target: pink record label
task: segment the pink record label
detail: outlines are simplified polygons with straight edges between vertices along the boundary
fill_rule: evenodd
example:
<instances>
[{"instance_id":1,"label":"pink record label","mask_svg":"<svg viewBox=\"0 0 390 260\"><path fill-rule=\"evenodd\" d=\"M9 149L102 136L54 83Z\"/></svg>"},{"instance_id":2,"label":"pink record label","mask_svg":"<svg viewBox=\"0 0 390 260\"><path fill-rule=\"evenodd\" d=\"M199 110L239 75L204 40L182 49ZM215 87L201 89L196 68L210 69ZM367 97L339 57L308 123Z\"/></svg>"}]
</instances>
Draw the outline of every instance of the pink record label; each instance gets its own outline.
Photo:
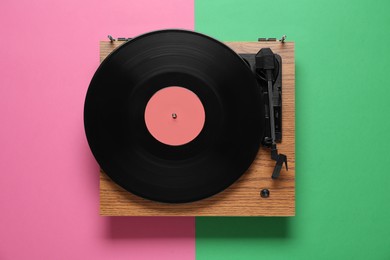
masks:
<instances>
[{"instance_id":1,"label":"pink record label","mask_svg":"<svg viewBox=\"0 0 390 260\"><path fill-rule=\"evenodd\" d=\"M204 126L205 120L205 113L203 105L197 95L190 90L183 87L174 86L170 86L157 91L148 102L146 107L144 116L146 125L148 130L153 137L162 143L173 146L183 145L190 142L198 136Z\"/></svg>"}]
</instances>

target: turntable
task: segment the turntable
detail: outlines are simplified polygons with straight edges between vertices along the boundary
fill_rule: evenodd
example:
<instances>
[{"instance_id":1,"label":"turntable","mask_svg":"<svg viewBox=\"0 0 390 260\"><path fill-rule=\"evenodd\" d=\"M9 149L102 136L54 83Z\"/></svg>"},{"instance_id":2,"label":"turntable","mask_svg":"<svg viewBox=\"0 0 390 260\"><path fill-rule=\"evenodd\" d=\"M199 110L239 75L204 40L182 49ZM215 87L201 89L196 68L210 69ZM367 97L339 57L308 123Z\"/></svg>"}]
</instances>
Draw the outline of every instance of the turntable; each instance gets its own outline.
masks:
<instances>
[{"instance_id":1,"label":"turntable","mask_svg":"<svg viewBox=\"0 0 390 260\"><path fill-rule=\"evenodd\" d=\"M108 216L293 216L295 212L295 76L294 43L261 38L256 42L232 42L222 43L208 36L196 32L181 30L162 30L144 34L134 38L115 38L100 43L101 64L91 81L85 101L84 120L86 134L91 150L100 166L100 214Z\"/></svg>"}]
</instances>

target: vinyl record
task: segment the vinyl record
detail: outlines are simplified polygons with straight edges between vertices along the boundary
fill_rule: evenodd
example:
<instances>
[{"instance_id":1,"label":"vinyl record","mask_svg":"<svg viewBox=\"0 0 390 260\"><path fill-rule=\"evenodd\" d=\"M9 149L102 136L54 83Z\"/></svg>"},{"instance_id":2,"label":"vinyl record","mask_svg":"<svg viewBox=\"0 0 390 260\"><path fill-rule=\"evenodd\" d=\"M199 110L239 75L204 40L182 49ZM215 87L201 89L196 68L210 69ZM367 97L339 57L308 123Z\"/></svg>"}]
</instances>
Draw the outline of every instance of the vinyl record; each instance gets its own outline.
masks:
<instances>
[{"instance_id":1,"label":"vinyl record","mask_svg":"<svg viewBox=\"0 0 390 260\"><path fill-rule=\"evenodd\" d=\"M162 202L178 203L196 201L213 195L223 190L232 184L246 171L253 161L258 151L264 128L264 116L262 95L251 70L241 57L221 42L202 34L183 30L164 30L144 34L125 43L110 54L102 63L96 72L90 84L86 98L84 110L84 121L87 138L91 149L99 165L112 180L127 190L141 197Z\"/></svg>"}]
</instances>

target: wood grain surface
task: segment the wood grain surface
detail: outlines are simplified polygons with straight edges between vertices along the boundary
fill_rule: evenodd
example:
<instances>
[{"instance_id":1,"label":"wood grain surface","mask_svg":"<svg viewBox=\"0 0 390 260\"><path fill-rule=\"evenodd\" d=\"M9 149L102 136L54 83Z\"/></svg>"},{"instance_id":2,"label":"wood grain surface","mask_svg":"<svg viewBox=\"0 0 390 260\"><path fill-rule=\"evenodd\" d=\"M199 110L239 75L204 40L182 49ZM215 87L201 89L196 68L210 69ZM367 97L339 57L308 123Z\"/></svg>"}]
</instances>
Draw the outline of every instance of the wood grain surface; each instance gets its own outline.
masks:
<instances>
[{"instance_id":1,"label":"wood grain surface","mask_svg":"<svg viewBox=\"0 0 390 260\"><path fill-rule=\"evenodd\" d=\"M272 180L271 177L275 163L270 158L270 151L262 147L255 160L248 171L237 181L224 191L209 198L196 202L180 204L171 204L155 202L144 199L130 193L116 184L101 170L100 175L100 214L106 216L295 216L295 73L294 42L225 42L228 46L238 53L257 53L261 48L269 47L283 58L282 77L282 115L283 137L282 141L278 146L279 152L287 155L289 168L287 172L284 167L278 180ZM104 60L106 56L124 42L112 42L101 41L100 46L100 61ZM260 190L264 188L268 188L270 192L270 198L260 198Z\"/></svg>"}]
</instances>

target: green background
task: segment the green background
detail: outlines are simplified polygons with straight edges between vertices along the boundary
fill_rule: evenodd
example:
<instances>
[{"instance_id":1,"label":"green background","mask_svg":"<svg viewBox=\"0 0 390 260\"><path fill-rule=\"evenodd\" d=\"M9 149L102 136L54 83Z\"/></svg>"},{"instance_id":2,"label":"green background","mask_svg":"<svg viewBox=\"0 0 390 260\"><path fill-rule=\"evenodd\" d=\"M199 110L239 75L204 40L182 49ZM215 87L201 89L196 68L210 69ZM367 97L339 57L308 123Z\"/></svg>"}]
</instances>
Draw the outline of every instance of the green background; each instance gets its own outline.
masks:
<instances>
[{"instance_id":1,"label":"green background","mask_svg":"<svg viewBox=\"0 0 390 260\"><path fill-rule=\"evenodd\" d=\"M296 204L296 217L288 218L218 218L202 217L196 219L196 259L390 259L390 161L389 157L390 135L390 76L390 1L277 1L195 0L195 29L224 41L253 41L260 37L279 37L285 33L290 41L295 41L296 51Z\"/></svg>"}]
</instances>

